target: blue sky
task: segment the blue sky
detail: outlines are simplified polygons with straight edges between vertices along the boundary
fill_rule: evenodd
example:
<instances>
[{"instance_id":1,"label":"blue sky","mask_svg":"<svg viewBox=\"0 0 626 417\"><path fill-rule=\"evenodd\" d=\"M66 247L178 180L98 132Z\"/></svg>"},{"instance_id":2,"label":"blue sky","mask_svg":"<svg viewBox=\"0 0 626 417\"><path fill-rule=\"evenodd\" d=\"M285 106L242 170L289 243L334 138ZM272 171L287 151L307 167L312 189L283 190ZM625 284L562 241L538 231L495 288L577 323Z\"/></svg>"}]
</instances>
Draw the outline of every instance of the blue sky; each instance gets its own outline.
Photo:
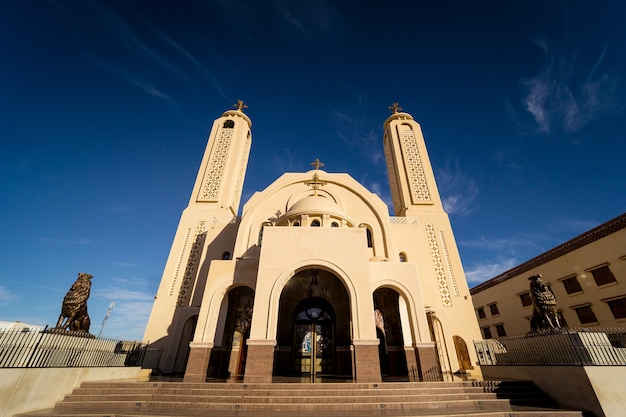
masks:
<instances>
[{"instance_id":1,"label":"blue sky","mask_svg":"<svg viewBox=\"0 0 626 417\"><path fill-rule=\"evenodd\" d=\"M441 194L450 216L470 286L489 279L625 211L626 97L626 3L619 1L337 1L309 0L239 1L25 1L0 1L0 320L55 325L65 293L82 270L94 275L90 300L91 332L97 335L110 302L117 302L102 333L108 337L141 338L180 215L187 204L213 120L240 98L249 105L253 142L242 202L286 171L307 171L313 158L321 159L327 172L347 172L387 202L391 201L382 148L382 125L396 101L421 124Z\"/></svg>"}]
</instances>

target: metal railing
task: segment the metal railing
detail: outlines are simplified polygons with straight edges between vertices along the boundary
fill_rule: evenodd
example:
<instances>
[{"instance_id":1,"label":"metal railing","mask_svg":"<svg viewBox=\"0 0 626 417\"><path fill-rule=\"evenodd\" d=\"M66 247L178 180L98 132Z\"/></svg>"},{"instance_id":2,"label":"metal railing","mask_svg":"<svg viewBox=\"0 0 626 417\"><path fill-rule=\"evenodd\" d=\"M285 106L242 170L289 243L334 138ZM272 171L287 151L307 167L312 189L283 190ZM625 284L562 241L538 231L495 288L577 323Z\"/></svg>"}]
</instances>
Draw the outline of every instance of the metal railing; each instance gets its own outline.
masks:
<instances>
[{"instance_id":1,"label":"metal railing","mask_svg":"<svg viewBox=\"0 0 626 417\"><path fill-rule=\"evenodd\" d=\"M161 349L151 349L141 342L89 337L77 332L58 333L50 331L45 328L41 330L17 329L0 330L0 368L36 368L59 367L113 367L140 366L145 369L152 369L157 368L161 353Z\"/></svg>"},{"instance_id":2,"label":"metal railing","mask_svg":"<svg viewBox=\"0 0 626 417\"><path fill-rule=\"evenodd\" d=\"M580 329L564 329L558 332L531 333L524 336L483 340L474 342L480 365L518 366L621 366L626 365L626 328L620 328L582 328Z\"/></svg>"}]
</instances>

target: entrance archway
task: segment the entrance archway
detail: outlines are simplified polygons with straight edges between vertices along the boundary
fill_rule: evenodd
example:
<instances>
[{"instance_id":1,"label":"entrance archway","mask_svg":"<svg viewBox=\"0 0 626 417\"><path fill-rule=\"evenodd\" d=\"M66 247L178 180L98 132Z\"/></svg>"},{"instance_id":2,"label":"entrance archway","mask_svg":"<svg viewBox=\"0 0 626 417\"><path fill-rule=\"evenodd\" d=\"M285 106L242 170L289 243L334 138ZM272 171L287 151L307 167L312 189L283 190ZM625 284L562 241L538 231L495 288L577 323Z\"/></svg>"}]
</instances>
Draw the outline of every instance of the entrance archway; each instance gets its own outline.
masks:
<instances>
[{"instance_id":1,"label":"entrance archway","mask_svg":"<svg viewBox=\"0 0 626 417\"><path fill-rule=\"evenodd\" d=\"M380 342L379 347L379 357L381 369L381 373L383 380L388 380L403 381L408 380L408 371L402 327L399 300L400 294L392 288L379 288L374 293L374 319L376 324L377 334Z\"/></svg>"},{"instance_id":2,"label":"entrance archway","mask_svg":"<svg viewBox=\"0 0 626 417\"><path fill-rule=\"evenodd\" d=\"M319 382L337 379L350 379L352 375L352 367L350 319L350 303L347 291L341 280L326 270L308 269L299 272L290 279L281 292L278 320L277 337L278 347L275 352L274 365L274 379L295 379L304 382Z\"/></svg>"}]
</instances>

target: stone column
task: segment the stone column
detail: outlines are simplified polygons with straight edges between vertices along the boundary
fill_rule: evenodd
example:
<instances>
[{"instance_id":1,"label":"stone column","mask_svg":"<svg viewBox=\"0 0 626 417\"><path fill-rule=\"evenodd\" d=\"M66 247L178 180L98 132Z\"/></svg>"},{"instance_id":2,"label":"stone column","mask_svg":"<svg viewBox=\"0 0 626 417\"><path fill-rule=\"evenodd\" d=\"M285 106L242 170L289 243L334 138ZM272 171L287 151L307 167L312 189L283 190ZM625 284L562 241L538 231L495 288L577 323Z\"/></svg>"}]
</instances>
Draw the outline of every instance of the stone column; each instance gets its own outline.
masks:
<instances>
[{"instance_id":1,"label":"stone column","mask_svg":"<svg viewBox=\"0 0 626 417\"><path fill-rule=\"evenodd\" d=\"M272 383L274 353L276 342L275 340L259 339L248 339L247 344L248 346L244 379L244 383Z\"/></svg>"},{"instance_id":2,"label":"stone column","mask_svg":"<svg viewBox=\"0 0 626 417\"><path fill-rule=\"evenodd\" d=\"M420 380L423 381L436 381L440 380L441 371L437 356L437 353L434 342L421 342L415 344L415 349Z\"/></svg>"},{"instance_id":3,"label":"stone column","mask_svg":"<svg viewBox=\"0 0 626 417\"><path fill-rule=\"evenodd\" d=\"M214 345L212 342L190 342L190 351L184 377L184 382L206 382L208 368L211 351Z\"/></svg>"},{"instance_id":4,"label":"stone column","mask_svg":"<svg viewBox=\"0 0 626 417\"><path fill-rule=\"evenodd\" d=\"M378 350L379 340L375 339L371 340L367 339L362 339L360 340L353 340L355 358L354 362L356 378L356 382L382 382L380 367L379 351Z\"/></svg>"}]
</instances>

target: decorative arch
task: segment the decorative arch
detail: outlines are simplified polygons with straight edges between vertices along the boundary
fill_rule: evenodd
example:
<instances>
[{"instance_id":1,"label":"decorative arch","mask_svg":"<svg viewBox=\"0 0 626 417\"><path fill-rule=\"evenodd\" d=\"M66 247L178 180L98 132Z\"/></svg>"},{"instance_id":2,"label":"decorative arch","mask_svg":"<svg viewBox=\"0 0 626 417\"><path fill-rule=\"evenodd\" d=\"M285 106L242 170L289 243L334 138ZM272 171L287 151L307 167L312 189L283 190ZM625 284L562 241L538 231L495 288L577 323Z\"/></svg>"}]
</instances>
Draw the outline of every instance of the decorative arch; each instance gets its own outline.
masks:
<instances>
[{"instance_id":1,"label":"decorative arch","mask_svg":"<svg viewBox=\"0 0 626 417\"><path fill-rule=\"evenodd\" d=\"M311 259L298 262L292 265L279 275L271 289L269 302L268 321L266 331L266 338L272 340L276 340L276 331L278 323L278 314L281 294L284 287L292 277L303 270L312 269L322 269L336 276L342 282L346 289L350 303L350 312L353 322L357 323L359 319L357 306L358 300L356 296L356 288L346 272L340 267L330 262L320 259ZM353 327L353 338L360 338L358 326Z\"/></svg>"}]
</instances>

